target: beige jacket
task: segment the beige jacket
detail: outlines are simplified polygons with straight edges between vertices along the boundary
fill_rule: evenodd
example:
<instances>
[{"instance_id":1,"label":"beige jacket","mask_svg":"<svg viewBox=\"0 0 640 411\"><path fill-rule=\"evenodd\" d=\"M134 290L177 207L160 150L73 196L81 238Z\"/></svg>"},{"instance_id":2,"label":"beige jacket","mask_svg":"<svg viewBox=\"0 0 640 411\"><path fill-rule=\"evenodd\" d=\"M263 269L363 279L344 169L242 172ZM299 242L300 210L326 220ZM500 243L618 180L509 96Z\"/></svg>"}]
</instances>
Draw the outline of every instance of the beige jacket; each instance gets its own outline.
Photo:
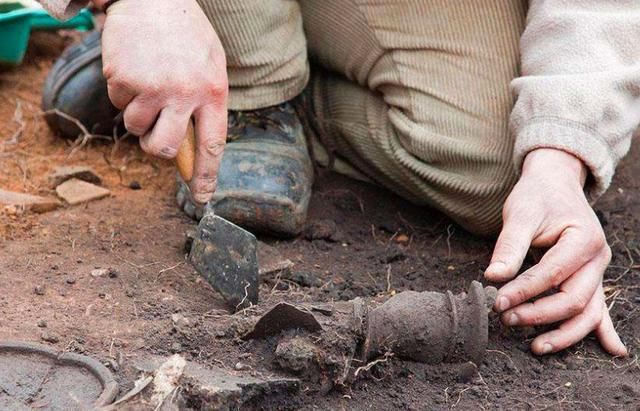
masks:
<instances>
[{"instance_id":1,"label":"beige jacket","mask_svg":"<svg viewBox=\"0 0 640 411\"><path fill-rule=\"evenodd\" d=\"M522 75L511 83L517 99L511 118L511 127L516 139L514 157L518 170L527 153L536 148L551 147L567 151L578 157L589 167L594 178L588 192L595 198L603 193L609 186L618 162L629 150L632 138L640 123L640 1L634 0L530 0L526 29L521 41ZM88 2L82 0L39 0L51 13L60 18L69 18Z\"/></svg>"}]
</instances>

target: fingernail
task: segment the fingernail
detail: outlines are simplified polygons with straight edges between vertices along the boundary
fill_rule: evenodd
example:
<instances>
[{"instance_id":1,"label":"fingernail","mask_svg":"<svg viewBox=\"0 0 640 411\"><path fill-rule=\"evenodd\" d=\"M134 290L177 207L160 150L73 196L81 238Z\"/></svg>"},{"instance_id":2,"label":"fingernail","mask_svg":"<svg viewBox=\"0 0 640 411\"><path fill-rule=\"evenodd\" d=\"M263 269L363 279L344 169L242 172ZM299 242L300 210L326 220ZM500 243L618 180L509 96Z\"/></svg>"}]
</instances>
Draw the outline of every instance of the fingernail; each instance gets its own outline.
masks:
<instances>
[{"instance_id":1,"label":"fingernail","mask_svg":"<svg viewBox=\"0 0 640 411\"><path fill-rule=\"evenodd\" d=\"M510 326L513 326L518 324L519 323L519 319L516 313L510 313L510 314L506 316L506 324Z\"/></svg>"},{"instance_id":2,"label":"fingernail","mask_svg":"<svg viewBox=\"0 0 640 411\"><path fill-rule=\"evenodd\" d=\"M548 354L552 352L553 350L553 346L549 343L544 343L543 347L542 348L542 354Z\"/></svg>"},{"instance_id":3,"label":"fingernail","mask_svg":"<svg viewBox=\"0 0 640 411\"><path fill-rule=\"evenodd\" d=\"M491 276L495 276L495 275L499 276L503 274L504 273L506 269L506 265L504 263L500 262L494 262L486 269L485 273L489 274Z\"/></svg>"},{"instance_id":4,"label":"fingernail","mask_svg":"<svg viewBox=\"0 0 640 411\"><path fill-rule=\"evenodd\" d=\"M496 303L496 307L499 312L502 312L508 309L509 307L509 301L506 297L502 296L500 296L499 298L498 296Z\"/></svg>"},{"instance_id":5,"label":"fingernail","mask_svg":"<svg viewBox=\"0 0 640 411\"><path fill-rule=\"evenodd\" d=\"M202 204L204 204L208 202L211 197L212 197L213 193L202 193L194 195L194 200L199 203Z\"/></svg>"}]
</instances>

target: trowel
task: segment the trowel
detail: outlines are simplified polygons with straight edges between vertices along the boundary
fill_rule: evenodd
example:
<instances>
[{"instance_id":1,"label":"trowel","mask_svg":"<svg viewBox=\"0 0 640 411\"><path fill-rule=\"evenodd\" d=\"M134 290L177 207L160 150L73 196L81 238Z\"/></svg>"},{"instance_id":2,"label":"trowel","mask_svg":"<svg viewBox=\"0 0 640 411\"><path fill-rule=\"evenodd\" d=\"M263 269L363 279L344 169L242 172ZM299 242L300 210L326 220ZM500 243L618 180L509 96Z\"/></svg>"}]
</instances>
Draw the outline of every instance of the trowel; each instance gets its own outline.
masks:
<instances>
[{"instance_id":1,"label":"trowel","mask_svg":"<svg viewBox=\"0 0 640 411\"><path fill-rule=\"evenodd\" d=\"M223 218L214 214L210 207L205 206L203 216L198 225L197 230L190 249L189 260L201 276L219 292L234 311L258 303L259 271L257 256L257 239L253 234ZM196 147L195 131L191 121L186 136L175 159L176 165L181 176L185 182L191 181L193 175Z\"/></svg>"}]
</instances>

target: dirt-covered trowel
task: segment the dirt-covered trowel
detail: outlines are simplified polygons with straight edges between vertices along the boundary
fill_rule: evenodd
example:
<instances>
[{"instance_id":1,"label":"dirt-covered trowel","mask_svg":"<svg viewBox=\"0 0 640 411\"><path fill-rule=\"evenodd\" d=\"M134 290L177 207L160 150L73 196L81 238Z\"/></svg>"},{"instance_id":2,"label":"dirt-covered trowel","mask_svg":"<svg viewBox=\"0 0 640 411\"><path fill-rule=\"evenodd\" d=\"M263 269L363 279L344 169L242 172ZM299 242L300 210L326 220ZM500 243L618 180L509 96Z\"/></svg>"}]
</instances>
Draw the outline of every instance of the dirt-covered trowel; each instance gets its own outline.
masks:
<instances>
[{"instance_id":1,"label":"dirt-covered trowel","mask_svg":"<svg viewBox=\"0 0 640 411\"><path fill-rule=\"evenodd\" d=\"M189 259L199 274L207 280L224 298L234 311L257 303L258 299L259 275L257 256L257 239L253 234L219 216L215 215L209 207L205 207L203 216L198 225L190 250ZM176 157L176 164L180 174L185 182L189 182L193 175L196 145L193 125L190 123L187 135Z\"/></svg>"}]
</instances>

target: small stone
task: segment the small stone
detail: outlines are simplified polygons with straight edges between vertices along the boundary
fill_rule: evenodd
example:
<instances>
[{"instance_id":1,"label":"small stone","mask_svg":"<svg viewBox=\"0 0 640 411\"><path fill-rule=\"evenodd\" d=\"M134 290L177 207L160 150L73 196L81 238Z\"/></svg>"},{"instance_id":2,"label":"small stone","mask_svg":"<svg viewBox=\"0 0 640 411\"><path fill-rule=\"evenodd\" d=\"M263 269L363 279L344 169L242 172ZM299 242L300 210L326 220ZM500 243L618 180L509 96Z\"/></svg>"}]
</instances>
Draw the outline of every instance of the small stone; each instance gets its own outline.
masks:
<instances>
[{"instance_id":1,"label":"small stone","mask_svg":"<svg viewBox=\"0 0 640 411\"><path fill-rule=\"evenodd\" d=\"M189 332L191 328L192 324L191 325L191 320L184 316L184 315L177 313L176 313L171 316L174 328L178 331L185 334Z\"/></svg>"},{"instance_id":2,"label":"small stone","mask_svg":"<svg viewBox=\"0 0 640 411\"><path fill-rule=\"evenodd\" d=\"M306 239L310 241L319 240L324 240L330 242L342 242L342 236L339 232L336 223L332 220L324 219L322 220L317 220L310 223L305 230L304 235Z\"/></svg>"},{"instance_id":3,"label":"small stone","mask_svg":"<svg viewBox=\"0 0 640 411\"><path fill-rule=\"evenodd\" d=\"M280 272L289 272L294 265L292 261L283 257L277 249L263 242L258 242L258 252L259 274L262 276Z\"/></svg>"},{"instance_id":4,"label":"small stone","mask_svg":"<svg viewBox=\"0 0 640 411\"><path fill-rule=\"evenodd\" d=\"M101 292L98 294L99 298L105 299L106 297L106 293L102 292Z\"/></svg>"},{"instance_id":5,"label":"small stone","mask_svg":"<svg viewBox=\"0 0 640 411\"><path fill-rule=\"evenodd\" d=\"M66 283L70 285L72 285L76 283L76 279L73 277L69 277L66 279Z\"/></svg>"},{"instance_id":6,"label":"small stone","mask_svg":"<svg viewBox=\"0 0 640 411\"><path fill-rule=\"evenodd\" d=\"M135 295L134 291L130 289L126 289L128 290L125 290L125 295L130 298L133 298Z\"/></svg>"},{"instance_id":7,"label":"small stone","mask_svg":"<svg viewBox=\"0 0 640 411\"><path fill-rule=\"evenodd\" d=\"M234 365L234 369L238 371L240 371L247 370L251 368L250 366L242 362L238 362Z\"/></svg>"},{"instance_id":8,"label":"small stone","mask_svg":"<svg viewBox=\"0 0 640 411\"><path fill-rule=\"evenodd\" d=\"M399 234L395 239L396 243L403 245L407 245L408 244L410 240L408 236L405 234Z\"/></svg>"},{"instance_id":9,"label":"small stone","mask_svg":"<svg viewBox=\"0 0 640 411\"><path fill-rule=\"evenodd\" d=\"M37 326L40 328L46 328L47 326L47 321L42 319L37 322Z\"/></svg>"},{"instance_id":10,"label":"small stone","mask_svg":"<svg viewBox=\"0 0 640 411\"><path fill-rule=\"evenodd\" d=\"M59 342L59 337L54 334L45 332L44 331L41 335L41 339L46 342L48 342L54 344Z\"/></svg>"},{"instance_id":11,"label":"small stone","mask_svg":"<svg viewBox=\"0 0 640 411\"><path fill-rule=\"evenodd\" d=\"M181 344L178 342L173 342L171 346L171 351L175 353L181 352L183 349L182 344Z\"/></svg>"},{"instance_id":12,"label":"small stone","mask_svg":"<svg viewBox=\"0 0 640 411\"><path fill-rule=\"evenodd\" d=\"M312 343L301 337L295 337L289 340L284 340L279 343L275 352L277 364L283 369L297 373L301 372L309 368L317 354L317 349Z\"/></svg>"},{"instance_id":13,"label":"small stone","mask_svg":"<svg viewBox=\"0 0 640 411\"><path fill-rule=\"evenodd\" d=\"M34 287L34 293L41 296L45 294L45 289L44 285L39 285Z\"/></svg>"},{"instance_id":14,"label":"small stone","mask_svg":"<svg viewBox=\"0 0 640 411\"><path fill-rule=\"evenodd\" d=\"M110 192L108 189L74 178L69 180L68 180L56 187L56 192L60 198L61 198L71 205L75 205L94 200L97 200L109 196Z\"/></svg>"},{"instance_id":15,"label":"small stone","mask_svg":"<svg viewBox=\"0 0 640 411\"><path fill-rule=\"evenodd\" d=\"M316 287L321 285L321 281L318 276L310 272L302 271L298 271L284 277L288 280L292 281L298 284L303 287Z\"/></svg>"},{"instance_id":16,"label":"small stone","mask_svg":"<svg viewBox=\"0 0 640 411\"><path fill-rule=\"evenodd\" d=\"M136 179L129 184L129 188L132 190L141 190L142 188L141 184Z\"/></svg>"},{"instance_id":17,"label":"small stone","mask_svg":"<svg viewBox=\"0 0 640 411\"><path fill-rule=\"evenodd\" d=\"M118 271L113 268L109 268L108 271L108 277L113 279L118 277Z\"/></svg>"},{"instance_id":18,"label":"small stone","mask_svg":"<svg viewBox=\"0 0 640 411\"><path fill-rule=\"evenodd\" d=\"M29 210L38 213L42 213L54 210L61 205L59 201L55 199L8 191L0 189L0 205L5 205L11 208L11 210L7 209L5 211L12 215L18 215L20 210Z\"/></svg>"},{"instance_id":19,"label":"small stone","mask_svg":"<svg viewBox=\"0 0 640 411\"><path fill-rule=\"evenodd\" d=\"M97 185L101 185L101 178L90 167L82 166L59 166L49 175L49 179L52 189L73 178Z\"/></svg>"},{"instance_id":20,"label":"small stone","mask_svg":"<svg viewBox=\"0 0 640 411\"><path fill-rule=\"evenodd\" d=\"M461 364L458 369L458 373L457 378L459 382L463 383L467 383L473 380L476 374L477 370L477 366L472 362L466 362L468 363Z\"/></svg>"},{"instance_id":21,"label":"small stone","mask_svg":"<svg viewBox=\"0 0 640 411\"><path fill-rule=\"evenodd\" d=\"M91 271L91 276L95 278L102 277L109 274L109 269L95 269Z\"/></svg>"}]
</instances>

